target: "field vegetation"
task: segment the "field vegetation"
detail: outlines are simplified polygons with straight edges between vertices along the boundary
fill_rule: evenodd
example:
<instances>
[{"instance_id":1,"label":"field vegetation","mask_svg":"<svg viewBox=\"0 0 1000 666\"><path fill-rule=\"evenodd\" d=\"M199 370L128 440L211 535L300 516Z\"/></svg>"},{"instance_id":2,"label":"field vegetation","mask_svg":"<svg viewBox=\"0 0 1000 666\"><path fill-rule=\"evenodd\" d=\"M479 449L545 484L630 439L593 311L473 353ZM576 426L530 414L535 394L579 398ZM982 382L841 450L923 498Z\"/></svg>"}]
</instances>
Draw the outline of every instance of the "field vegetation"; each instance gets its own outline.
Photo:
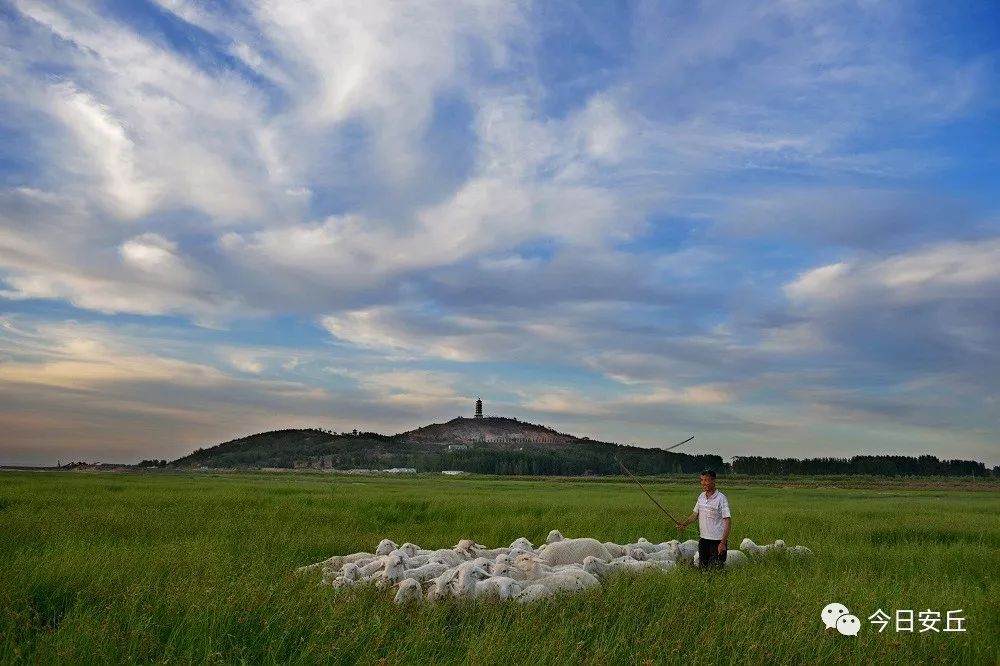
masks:
<instances>
[{"instance_id":1,"label":"field vegetation","mask_svg":"<svg viewBox=\"0 0 1000 666\"><path fill-rule=\"evenodd\" d=\"M814 558L775 557L743 568L707 575L694 570L616 578L598 590L533 606L459 601L401 609L390 603L391 593L366 590L339 593L292 574L294 567L333 555L372 549L382 537L442 548L469 537L489 546L505 545L522 535L539 544L550 529L625 543L643 536L655 542L675 537L676 529L626 480L356 477L327 474L279 474L3 472L0 481L0 663L414 663L906 663L1000 664L1000 594L1000 496L994 483L880 487L873 478L862 488L833 487L816 478L802 484L787 480L719 479L734 511L733 546L746 536L762 544L778 538L814 549ZM878 609L961 610L967 632L881 633L866 618ZM644 481L663 504L678 515L689 514L698 490L696 477ZM855 638L824 632L819 611L833 600L844 604L864 622Z\"/></svg>"}]
</instances>

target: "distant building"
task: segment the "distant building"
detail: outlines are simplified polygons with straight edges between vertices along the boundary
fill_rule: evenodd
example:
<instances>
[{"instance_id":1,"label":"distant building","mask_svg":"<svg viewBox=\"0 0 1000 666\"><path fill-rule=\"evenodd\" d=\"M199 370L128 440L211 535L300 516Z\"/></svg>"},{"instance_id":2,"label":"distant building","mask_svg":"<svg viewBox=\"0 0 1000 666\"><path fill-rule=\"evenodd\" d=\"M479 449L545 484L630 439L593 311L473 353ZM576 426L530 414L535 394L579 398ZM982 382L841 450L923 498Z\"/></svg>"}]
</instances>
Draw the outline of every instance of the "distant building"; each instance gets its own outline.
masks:
<instances>
[{"instance_id":1,"label":"distant building","mask_svg":"<svg viewBox=\"0 0 1000 666\"><path fill-rule=\"evenodd\" d=\"M460 444L451 444L446 447L449 452L456 451L462 451L467 450L470 448L468 445Z\"/></svg>"},{"instance_id":2,"label":"distant building","mask_svg":"<svg viewBox=\"0 0 1000 666\"><path fill-rule=\"evenodd\" d=\"M469 472L458 470L445 470L441 472L444 475L454 476L461 475L465 475Z\"/></svg>"},{"instance_id":3,"label":"distant building","mask_svg":"<svg viewBox=\"0 0 1000 666\"><path fill-rule=\"evenodd\" d=\"M417 470L414 468L391 468L383 471L388 474L416 474Z\"/></svg>"},{"instance_id":4,"label":"distant building","mask_svg":"<svg viewBox=\"0 0 1000 666\"><path fill-rule=\"evenodd\" d=\"M483 418L482 405L482 400L477 398L475 405L475 414L474 418L481 419Z\"/></svg>"}]
</instances>

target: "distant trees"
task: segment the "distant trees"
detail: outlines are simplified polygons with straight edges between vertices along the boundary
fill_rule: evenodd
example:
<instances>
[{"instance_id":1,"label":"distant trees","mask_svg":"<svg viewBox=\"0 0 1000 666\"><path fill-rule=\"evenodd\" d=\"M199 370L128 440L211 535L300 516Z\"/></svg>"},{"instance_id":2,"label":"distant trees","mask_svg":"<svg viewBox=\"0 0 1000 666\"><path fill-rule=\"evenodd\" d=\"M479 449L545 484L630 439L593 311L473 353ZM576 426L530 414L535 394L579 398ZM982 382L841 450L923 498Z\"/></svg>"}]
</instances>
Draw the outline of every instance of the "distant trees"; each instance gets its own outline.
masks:
<instances>
[{"instance_id":1,"label":"distant trees","mask_svg":"<svg viewBox=\"0 0 1000 666\"><path fill-rule=\"evenodd\" d=\"M733 473L751 475L842 475L855 474L893 476L957 476L988 475L989 471L982 462L962 460L939 460L936 456L922 455L918 457L885 455L881 456L859 455L851 458L836 458L830 457L807 459L744 456L734 457L731 467Z\"/></svg>"},{"instance_id":2,"label":"distant trees","mask_svg":"<svg viewBox=\"0 0 1000 666\"><path fill-rule=\"evenodd\" d=\"M165 460L151 459L149 460L143 460L138 463L138 467L166 467L169 461Z\"/></svg>"}]
</instances>

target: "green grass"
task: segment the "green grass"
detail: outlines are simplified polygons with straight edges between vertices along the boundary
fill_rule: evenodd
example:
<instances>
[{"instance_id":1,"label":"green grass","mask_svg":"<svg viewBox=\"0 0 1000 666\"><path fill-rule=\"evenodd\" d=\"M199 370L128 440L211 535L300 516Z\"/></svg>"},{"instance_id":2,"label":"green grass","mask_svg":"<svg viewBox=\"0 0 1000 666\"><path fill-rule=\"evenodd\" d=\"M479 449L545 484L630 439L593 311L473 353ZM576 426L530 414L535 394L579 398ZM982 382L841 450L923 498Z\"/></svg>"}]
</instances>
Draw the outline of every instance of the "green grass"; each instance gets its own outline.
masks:
<instances>
[{"instance_id":1,"label":"green grass","mask_svg":"<svg viewBox=\"0 0 1000 666\"><path fill-rule=\"evenodd\" d=\"M746 535L760 543L779 538L814 549L814 558L779 557L712 576L685 569L666 574L614 578L601 589L532 606L456 601L403 609L390 603L392 593L366 589L339 594L291 574L294 567L333 555L371 549L383 537L443 548L467 537L494 547L524 536L539 544L550 529L625 543L642 536L658 542L676 534L634 486L618 481L458 478L365 478L325 475L4 473L0 474L0 663L378 663L645 663L1000 663L1000 602L996 591L1000 559L1000 494L989 484L974 490L909 490L897 483L891 490L814 487L790 488L736 480L726 491L734 512L734 546ZM865 618L877 609L964 610L967 633L880 633ZM646 483L663 504L681 516L689 512L699 489L693 478ZM864 621L856 639L823 633L819 617L823 605L841 601Z\"/></svg>"}]
</instances>

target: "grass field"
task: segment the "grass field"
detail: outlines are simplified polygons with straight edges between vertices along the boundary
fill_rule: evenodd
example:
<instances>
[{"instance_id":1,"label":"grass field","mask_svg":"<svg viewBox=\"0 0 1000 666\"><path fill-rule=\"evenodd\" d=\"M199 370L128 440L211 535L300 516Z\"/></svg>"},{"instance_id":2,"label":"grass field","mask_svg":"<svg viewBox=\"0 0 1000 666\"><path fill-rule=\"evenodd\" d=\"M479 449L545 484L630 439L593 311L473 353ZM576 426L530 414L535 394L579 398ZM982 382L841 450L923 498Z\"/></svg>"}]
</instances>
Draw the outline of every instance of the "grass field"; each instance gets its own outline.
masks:
<instances>
[{"instance_id":1,"label":"grass field","mask_svg":"<svg viewBox=\"0 0 1000 666\"><path fill-rule=\"evenodd\" d=\"M379 663L714 663L1000 663L1000 496L995 485L974 483L975 490L797 487L719 480L734 512L733 546L747 536L762 544L778 538L814 549L813 558L778 557L711 576L692 570L613 579L601 589L532 606L475 602L451 602L401 609L390 603L391 593L365 590L339 594L293 575L292 568L333 555L372 549L382 537L442 548L468 537L490 546L505 545L522 535L539 544L550 529L624 543L643 537L659 542L677 534L643 495L627 482L466 478L363 478L314 474L108 474L0 472L0 663ZM963 610L965 633L880 633L866 618L877 609ZM694 478L647 482L664 505L682 515L689 513L699 489ZM857 638L824 633L819 611L833 600L845 604L864 624Z\"/></svg>"}]
</instances>

